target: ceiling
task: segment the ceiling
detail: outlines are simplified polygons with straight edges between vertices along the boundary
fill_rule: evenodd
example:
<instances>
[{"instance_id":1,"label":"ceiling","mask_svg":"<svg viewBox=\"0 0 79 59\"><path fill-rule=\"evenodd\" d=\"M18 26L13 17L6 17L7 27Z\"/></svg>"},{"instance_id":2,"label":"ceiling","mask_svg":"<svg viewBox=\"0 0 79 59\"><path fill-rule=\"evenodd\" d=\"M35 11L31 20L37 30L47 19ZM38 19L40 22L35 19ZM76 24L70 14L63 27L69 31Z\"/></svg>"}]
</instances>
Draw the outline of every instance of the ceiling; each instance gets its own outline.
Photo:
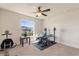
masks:
<instances>
[{"instance_id":1,"label":"ceiling","mask_svg":"<svg viewBox=\"0 0 79 59\"><path fill-rule=\"evenodd\" d=\"M40 6L42 6L42 9L45 9L50 8L52 10L49 12L44 13L48 15L47 17L52 17L61 15L65 13L70 12L78 11L79 9L79 4L75 3L69 3L71 4L65 3L0 3L0 8L2 8L15 12L25 15L32 17L35 17L35 14L32 12L35 12L37 7ZM47 18L44 16L39 16L41 17L37 17L40 18Z\"/></svg>"}]
</instances>

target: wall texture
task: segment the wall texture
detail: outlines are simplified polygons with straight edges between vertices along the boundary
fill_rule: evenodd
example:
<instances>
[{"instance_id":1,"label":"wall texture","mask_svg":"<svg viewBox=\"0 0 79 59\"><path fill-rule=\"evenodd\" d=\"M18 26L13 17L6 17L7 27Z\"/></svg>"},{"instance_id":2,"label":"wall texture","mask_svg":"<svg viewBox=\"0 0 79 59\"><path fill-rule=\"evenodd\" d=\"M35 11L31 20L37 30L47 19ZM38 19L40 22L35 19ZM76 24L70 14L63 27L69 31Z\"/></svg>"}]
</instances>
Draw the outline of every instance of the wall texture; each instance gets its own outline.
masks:
<instances>
[{"instance_id":1,"label":"wall texture","mask_svg":"<svg viewBox=\"0 0 79 59\"><path fill-rule=\"evenodd\" d=\"M54 16L49 17L45 20L44 21L44 27L47 27L49 29L50 33L53 33L53 27L55 26L57 28L56 33L56 41L60 42L60 43L68 45L74 47L79 48L79 10L78 9L76 10L75 8L74 10L68 11L64 13L57 16L52 17ZM53 15L53 12L52 13Z\"/></svg>"},{"instance_id":2,"label":"wall texture","mask_svg":"<svg viewBox=\"0 0 79 59\"><path fill-rule=\"evenodd\" d=\"M34 21L36 23L34 24L38 24L37 25L35 25L35 32L37 33L43 29L41 28L42 25L40 20L38 20L38 22L40 23L37 23L36 19L37 20L37 19L25 16L26 15L23 15L13 12L3 9L0 9L0 42L1 43L4 38L5 40L5 36L2 36L1 34L4 33L5 30L9 30L12 34L10 37L12 38L14 42L19 43L20 35L21 34L20 21L22 19L28 19ZM38 27L39 29L40 30L37 29ZM40 26L40 29L39 27ZM32 40L33 40L33 39L32 38ZM40 25L41 24L41 26Z\"/></svg>"}]
</instances>

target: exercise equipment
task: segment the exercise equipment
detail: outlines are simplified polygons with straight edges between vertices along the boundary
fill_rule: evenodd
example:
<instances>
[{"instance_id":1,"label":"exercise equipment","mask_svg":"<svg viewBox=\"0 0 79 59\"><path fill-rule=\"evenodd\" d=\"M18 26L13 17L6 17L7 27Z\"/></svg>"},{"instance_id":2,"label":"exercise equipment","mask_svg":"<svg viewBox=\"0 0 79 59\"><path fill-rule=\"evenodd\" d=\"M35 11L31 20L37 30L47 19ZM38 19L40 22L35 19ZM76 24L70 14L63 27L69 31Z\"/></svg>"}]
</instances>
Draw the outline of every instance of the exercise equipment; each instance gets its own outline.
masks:
<instances>
[{"instance_id":1,"label":"exercise equipment","mask_svg":"<svg viewBox=\"0 0 79 59\"><path fill-rule=\"evenodd\" d=\"M55 27L53 28L54 34L49 34L48 36L45 32L44 36L40 37L39 37L35 40L40 40L38 42L34 44L35 46L41 50L42 50L55 44L56 44L55 39L55 34L56 28ZM48 38L53 37L54 40L52 41ZM47 33L47 30L46 31Z\"/></svg>"},{"instance_id":2,"label":"exercise equipment","mask_svg":"<svg viewBox=\"0 0 79 59\"><path fill-rule=\"evenodd\" d=\"M55 39L55 35L56 27L54 27L53 32L54 30L54 34L53 38L54 36L54 42L53 40L54 44L56 44Z\"/></svg>"},{"instance_id":3,"label":"exercise equipment","mask_svg":"<svg viewBox=\"0 0 79 59\"><path fill-rule=\"evenodd\" d=\"M12 35L11 32L10 34L8 30L6 30L4 34L1 34L6 36L6 38L2 41L1 46L1 50L0 51L6 51L5 56L8 56L9 55L8 50L12 48L16 47L17 44L15 42L15 45L12 39L7 36Z\"/></svg>"},{"instance_id":4,"label":"exercise equipment","mask_svg":"<svg viewBox=\"0 0 79 59\"><path fill-rule=\"evenodd\" d=\"M45 28L44 31L43 36L37 38L38 41L39 39L38 46L40 44L44 45L44 41L45 43L48 37L47 36L47 28Z\"/></svg>"},{"instance_id":5,"label":"exercise equipment","mask_svg":"<svg viewBox=\"0 0 79 59\"><path fill-rule=\"evenodd\" d=\"M2 41L1 48L2 49L7 49L12 47L14 43L12 39L5 39Z\"/></svg>"},{"instance_id":6,"label":"exercise equipment","mask_svg":"<svg viewBox=\"0 0 79 59\"><path fill-rule=\"evenodd\" d=\"M9 33L9 30L6 30L4 34L1 34L6 36L6 40L10 34L11 35L13 34Z\"/></svg>"},{"instance_id":7,"label":"exercise equipment","mask_svg":"<svg viewBox=\"0 0 79 59\"><path fill-rule=\"evenodd\" d=\"M13 45L14 44L12 39L8 37L10 36L8 35L12 35L13 34L9 33L9 30L6 30L4 34L1 34L6 36L6 37L3 41L1 45L1 49L6 49L12 47Z\"/></svg>"}]
</instances>

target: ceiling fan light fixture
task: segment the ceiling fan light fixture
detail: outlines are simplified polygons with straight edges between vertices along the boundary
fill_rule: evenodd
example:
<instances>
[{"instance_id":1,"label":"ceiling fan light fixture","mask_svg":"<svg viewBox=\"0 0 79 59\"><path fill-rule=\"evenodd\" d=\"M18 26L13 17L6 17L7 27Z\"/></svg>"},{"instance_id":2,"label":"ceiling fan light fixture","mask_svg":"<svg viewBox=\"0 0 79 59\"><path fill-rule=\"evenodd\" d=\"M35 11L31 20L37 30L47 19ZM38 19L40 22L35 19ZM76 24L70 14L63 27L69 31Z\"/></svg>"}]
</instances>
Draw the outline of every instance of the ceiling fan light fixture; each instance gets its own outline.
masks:
<instances>
[{"instance_id":1,"label":"ceiling fan light fixture","mask_svg":"<svg viewBox=\"0 0 79 59\"><path fill-rule=\"evenodd\" d=\"M41 16L41 13L36 13L36 15Z\"/></svg>"},{"instance_id":2,"label":"ceiling fan light fixture","mask_svg":"<svg viewBox=\"0 0 79 59\"><path fill-rule=\"evenodd\" d=\"M43 12L47 12L50 11L50 8L42 10L41 9L40 5L38 8L37 6L37 9L35 13L36 15L36 17L38 17L42 15L45 16L46 16L48 15Z\"/></svg>"}]
</instances>

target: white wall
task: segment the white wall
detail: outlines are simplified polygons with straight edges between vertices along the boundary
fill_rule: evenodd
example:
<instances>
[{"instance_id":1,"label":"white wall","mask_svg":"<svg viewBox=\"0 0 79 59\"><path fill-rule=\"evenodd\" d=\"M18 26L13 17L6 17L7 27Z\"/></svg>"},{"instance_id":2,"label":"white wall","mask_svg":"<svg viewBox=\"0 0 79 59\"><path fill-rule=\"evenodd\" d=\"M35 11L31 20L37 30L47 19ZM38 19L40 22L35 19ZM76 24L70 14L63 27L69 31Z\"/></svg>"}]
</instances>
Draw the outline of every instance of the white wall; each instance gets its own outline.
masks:
<instances>
[{"instance_id":1,"label":"white wall","mask_svg":"<svg viewBox=\"0 0 79 59\"><path fill-rule=\"evenodd\" d=\"M55 26L57 28L56 33L56 41L60 42L67 45L74 47L79 48L79 10L75 10L75 9L72 11L66 12L57 16L53 17L54 16L48 17L46 17L48 18L44 20L44 27L47 27L50 31L50 33L53 33L53 27ZM53 15L54 10L52 13Z\"/></svg>"},{"instance_id":2,"label":"white wall","mask_svg":"<svg viewBox=\"0 0 79 59\"><path fill-rule=\"evenodd\" d=\"M15 43L16 41L17 45L19 42L20 34L21 34L20 21L22 19L27 19L35 21L35 31L37 31L37 32L40 31L41 31L41 25L40 28L39 27L39 26L41 22L40 19L38 24L36 20L38 20L30 17L26 17L28 16L23 15L13 12L3 9L0 9L0 42L1 43L4 38L5 40L5 36L2 36L1 34L4 33L5 30L9 30L12 34L11 37ZM38 28L40 29L38 30L37 28Z\"/></svg>"}]
</instances>

